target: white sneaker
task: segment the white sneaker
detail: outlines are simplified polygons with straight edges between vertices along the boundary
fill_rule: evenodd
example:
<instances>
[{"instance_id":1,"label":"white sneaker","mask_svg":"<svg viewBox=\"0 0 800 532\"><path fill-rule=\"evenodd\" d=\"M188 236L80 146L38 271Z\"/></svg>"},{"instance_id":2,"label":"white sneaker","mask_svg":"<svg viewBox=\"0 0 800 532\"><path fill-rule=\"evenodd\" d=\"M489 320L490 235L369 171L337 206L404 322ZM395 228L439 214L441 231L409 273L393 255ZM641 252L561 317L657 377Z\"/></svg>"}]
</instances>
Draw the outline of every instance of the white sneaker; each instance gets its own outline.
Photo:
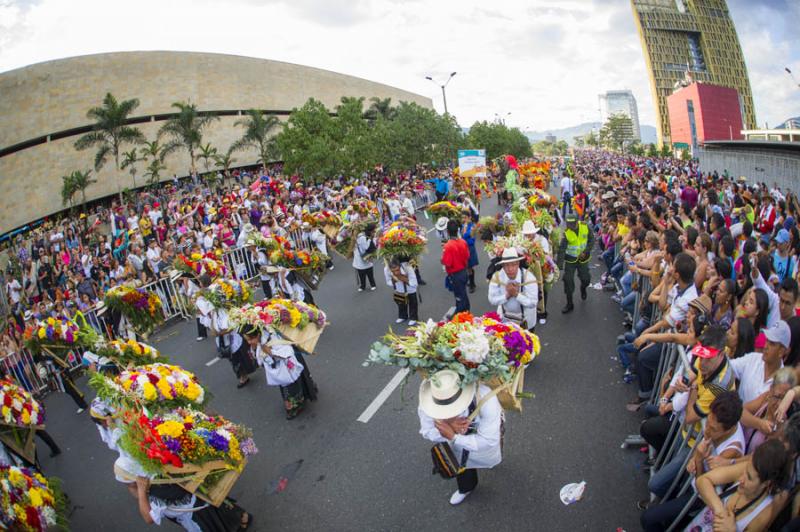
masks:
<instances>
[{"instance_id":1,"label":"white sneaker","mask_svg":"<svg viewBox=\"0 0 800 532\"><path fill-rule=\"evenodd\" d=\"M333 265L329 267L328 270L330 271L334 270L334 266Z\"/></svg>"},{"instance_id":2,"label":"white sneaker","mask_svg":"<svg viewBox=\"0 0 800 532\"><path fill-rule=\"evenodd\" d=\"M546 324L547 320L545 318L541 318L539 321L539 323L543 325Z\"/></svg>"},{"instance_id":3,"label":"white sneaker","mask_svg":"<svg viewBox=\"0 0 800 532\"><path fill-rule=\"evenodd\" d=\"M465 500L472 492L462 493L458 491L453 493L450 499L450 504L454 506L459 504Z\"/></svg>"},{"instance_id":4,"label":"white sneaker","mask_svg":"<svg viewBox=\"0 0 800 532\"><path fill-rule=\"evenodd\" d=\"M374 286L370 288L371 291L375 291L376 289L376 287Z\"/></svg>"},{"instance_id":5,"label":"white sneaker","mask_svg":"<svg viewBox=\"0 0 800 532\"><path fill-rule=\"evenodd\" d=\"M398 318L394 321L399 324L400 323L401 323L406 320L400 318Z\"/></svg>"},{"instance_id":6,"label":"white sneaker","mask_svg":"<svg viewBox=\"0 0 800 532\"><path fill-rule=\"evenodd\" d=\"M83 408L79 408L76 410L76 414L80 414L84 412L84 409Z\"/></svg>"},{"instance_id":7,"label":"white sneaker","mask_svg":"<svg viewBox=\"0 0 800 532\"><path fill-rule=\"evenodd\" d=\"M197 337L196 340L197 341L199 342L204 340L206 338L202 337Z\"/></svg>"},{"instance_id":8,"label":"white sneaker","mask_svg":"<svg viewBox=\"0 0 800 532\"><path fill-rule=\"evenodd\" d=\"M417 324L418 323L414 320L409 320L408 323L409 326L413 326Z\"/></svg>"},{"instance_id":9,"label":"white sneaker","mask_svg":"<svg viewBox=\"0 0 800 532\"><path fill-rule=\"evenodd\" d=\"M363 292L364 289L362 288L358 288L358 292Z\"/></svg>"}]
</instances>

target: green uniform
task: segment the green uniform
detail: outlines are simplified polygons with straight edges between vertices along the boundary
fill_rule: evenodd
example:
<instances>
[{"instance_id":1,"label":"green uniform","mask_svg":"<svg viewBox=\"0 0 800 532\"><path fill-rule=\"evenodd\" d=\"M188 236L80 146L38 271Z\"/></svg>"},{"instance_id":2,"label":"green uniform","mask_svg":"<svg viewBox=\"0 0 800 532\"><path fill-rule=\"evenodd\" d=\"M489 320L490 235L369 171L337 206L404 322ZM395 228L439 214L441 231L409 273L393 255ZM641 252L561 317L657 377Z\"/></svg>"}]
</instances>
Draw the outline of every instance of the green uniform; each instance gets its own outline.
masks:
<instances>
[{"instance_id":1,"label":"green uniform","mask_svg":"<svg viewBox=\"0 0 800 532\"><path fill-rule=\"evenodd\" d=\"M577 231L566 229L560 245L557 257L558 268L563 272L564 287L568 306L572 304L572 299L575 287L574 277L576 270L581 283L581 290L585 291L591 281L589 269L589 262L594 239L593 233L585 223L577 222Z\"/></svg>"}]
</instances>

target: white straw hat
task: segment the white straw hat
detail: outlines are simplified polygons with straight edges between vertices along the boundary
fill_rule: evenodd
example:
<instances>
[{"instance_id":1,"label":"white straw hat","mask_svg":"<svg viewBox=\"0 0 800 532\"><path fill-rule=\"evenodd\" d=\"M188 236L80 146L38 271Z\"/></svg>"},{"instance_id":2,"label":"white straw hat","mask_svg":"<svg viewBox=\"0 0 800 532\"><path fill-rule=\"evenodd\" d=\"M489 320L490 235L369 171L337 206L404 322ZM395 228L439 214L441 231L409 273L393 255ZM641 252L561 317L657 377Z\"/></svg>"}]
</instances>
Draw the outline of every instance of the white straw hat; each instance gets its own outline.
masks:
<instances>
[{"instance_id":1,"label":"white straw hat","mask_svg":"<svg viewBox=\"0 0 800 532\"><path fill-rule=\"evenodd\" d=\"M440 370L422 382L419 393L420 407L427 415L434 419L447 419L457 416L468 408L476 393L476 382L461 386L461 379L458 373L452 370Z\"/></svg>"},{"instance_id":2,"label":"white straw hat","mask_svg":"<svg viewBox=\"0 0 800 532\"><path fill-rule=\"evenodd\" d=\"M523 235L537 234L539 232L539 228L535 225L533 221L529 220L525 220L522 227L521 231Z\"/></svg>"},{"instance_id":3,"label":"white straw hat","mask_svg":"<svg viewBox=\"0 0 800 532\"><path fill-rule=\"evenodd\" d=\"M497 262L497 265L502 265L520 261L524 258L520 256L515 248L511 247L503 250L501 260Z\"/></svg>"},{"instance_id":4,"label":"white straw hat","mask_svg":"<svg viewBox=\"0 0 800 532\"><path fill-rule=\"evenodd\" d=\"M443 231L446 230L449 219L446 217L439 217L436 222L435 225L435 229L439 231Z\"/></svg>"}]
</instances>

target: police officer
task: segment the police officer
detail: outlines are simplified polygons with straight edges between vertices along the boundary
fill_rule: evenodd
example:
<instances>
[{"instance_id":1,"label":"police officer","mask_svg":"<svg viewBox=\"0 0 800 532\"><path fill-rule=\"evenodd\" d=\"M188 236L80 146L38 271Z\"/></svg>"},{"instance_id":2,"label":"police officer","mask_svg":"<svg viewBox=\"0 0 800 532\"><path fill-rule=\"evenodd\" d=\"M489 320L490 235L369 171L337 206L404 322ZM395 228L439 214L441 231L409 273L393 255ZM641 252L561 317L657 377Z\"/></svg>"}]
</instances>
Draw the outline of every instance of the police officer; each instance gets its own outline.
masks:
<instances>
[{"instance_id":1,"label":"police officer","mask_svg":"<svg viewBox=\"0 0 800 532\"><path fill-rule=\"evenodd\" d=\"M587 289L591 281L588 265L594 240L594 234L584 222L578 221L576 214L572 213L566 216L566 230L561 242L559 249L557 261L559 268L563 273L564 286L567 303L562 310L564 314L572 312L574 308L572 298L575 286L574 277L576 270L581 283L581 299L585 300L587 296Z\"/></svg>"}]
</instances>

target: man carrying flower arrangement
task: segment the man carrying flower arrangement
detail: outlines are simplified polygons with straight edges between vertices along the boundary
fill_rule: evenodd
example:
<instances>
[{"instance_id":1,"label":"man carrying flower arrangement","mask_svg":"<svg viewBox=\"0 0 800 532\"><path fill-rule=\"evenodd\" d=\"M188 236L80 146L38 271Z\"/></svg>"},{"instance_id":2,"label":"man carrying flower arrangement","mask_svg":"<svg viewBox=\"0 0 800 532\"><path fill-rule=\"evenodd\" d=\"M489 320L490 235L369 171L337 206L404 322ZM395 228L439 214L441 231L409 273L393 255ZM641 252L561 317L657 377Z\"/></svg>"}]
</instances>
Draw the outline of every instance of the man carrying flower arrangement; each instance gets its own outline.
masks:
<instances>
[{"instance_id":1,"label":"man carrying flower arrangement","mask_svg":"<svg viewBox=\"0 0 800 532\"><path fill-rule=\"evenodd\" d=\"M420 421L420 434L429 441L450 446L460 472L455 476L459 488L450 496L450 505L459 505L478 486L478 468L491 469L502 461L501 439L503 418L502 408L496 396L492 396L481 405L480 398L489 396L491 391L488 386L476 383L463 384L458 373L452 370L440 370L423 381L420 388L418 414Z\"/></svg>"},{"instance_id":2,"label":"man carrying flower arrangement","mask_svg":"<svg viewBox=\"0 0 800 532\"><path fill-rule=\"evenodd\" d=\"M533 331L536 324L538 299L538 285L535 275L519 266L523 258L515 248L508 248L503 251L501 260L496 264L502 268L493 275L489 285L488 300L493 305L497 305L497 313L505 319L512 321L527 329Z\"/></svg>"}]
</instances>

